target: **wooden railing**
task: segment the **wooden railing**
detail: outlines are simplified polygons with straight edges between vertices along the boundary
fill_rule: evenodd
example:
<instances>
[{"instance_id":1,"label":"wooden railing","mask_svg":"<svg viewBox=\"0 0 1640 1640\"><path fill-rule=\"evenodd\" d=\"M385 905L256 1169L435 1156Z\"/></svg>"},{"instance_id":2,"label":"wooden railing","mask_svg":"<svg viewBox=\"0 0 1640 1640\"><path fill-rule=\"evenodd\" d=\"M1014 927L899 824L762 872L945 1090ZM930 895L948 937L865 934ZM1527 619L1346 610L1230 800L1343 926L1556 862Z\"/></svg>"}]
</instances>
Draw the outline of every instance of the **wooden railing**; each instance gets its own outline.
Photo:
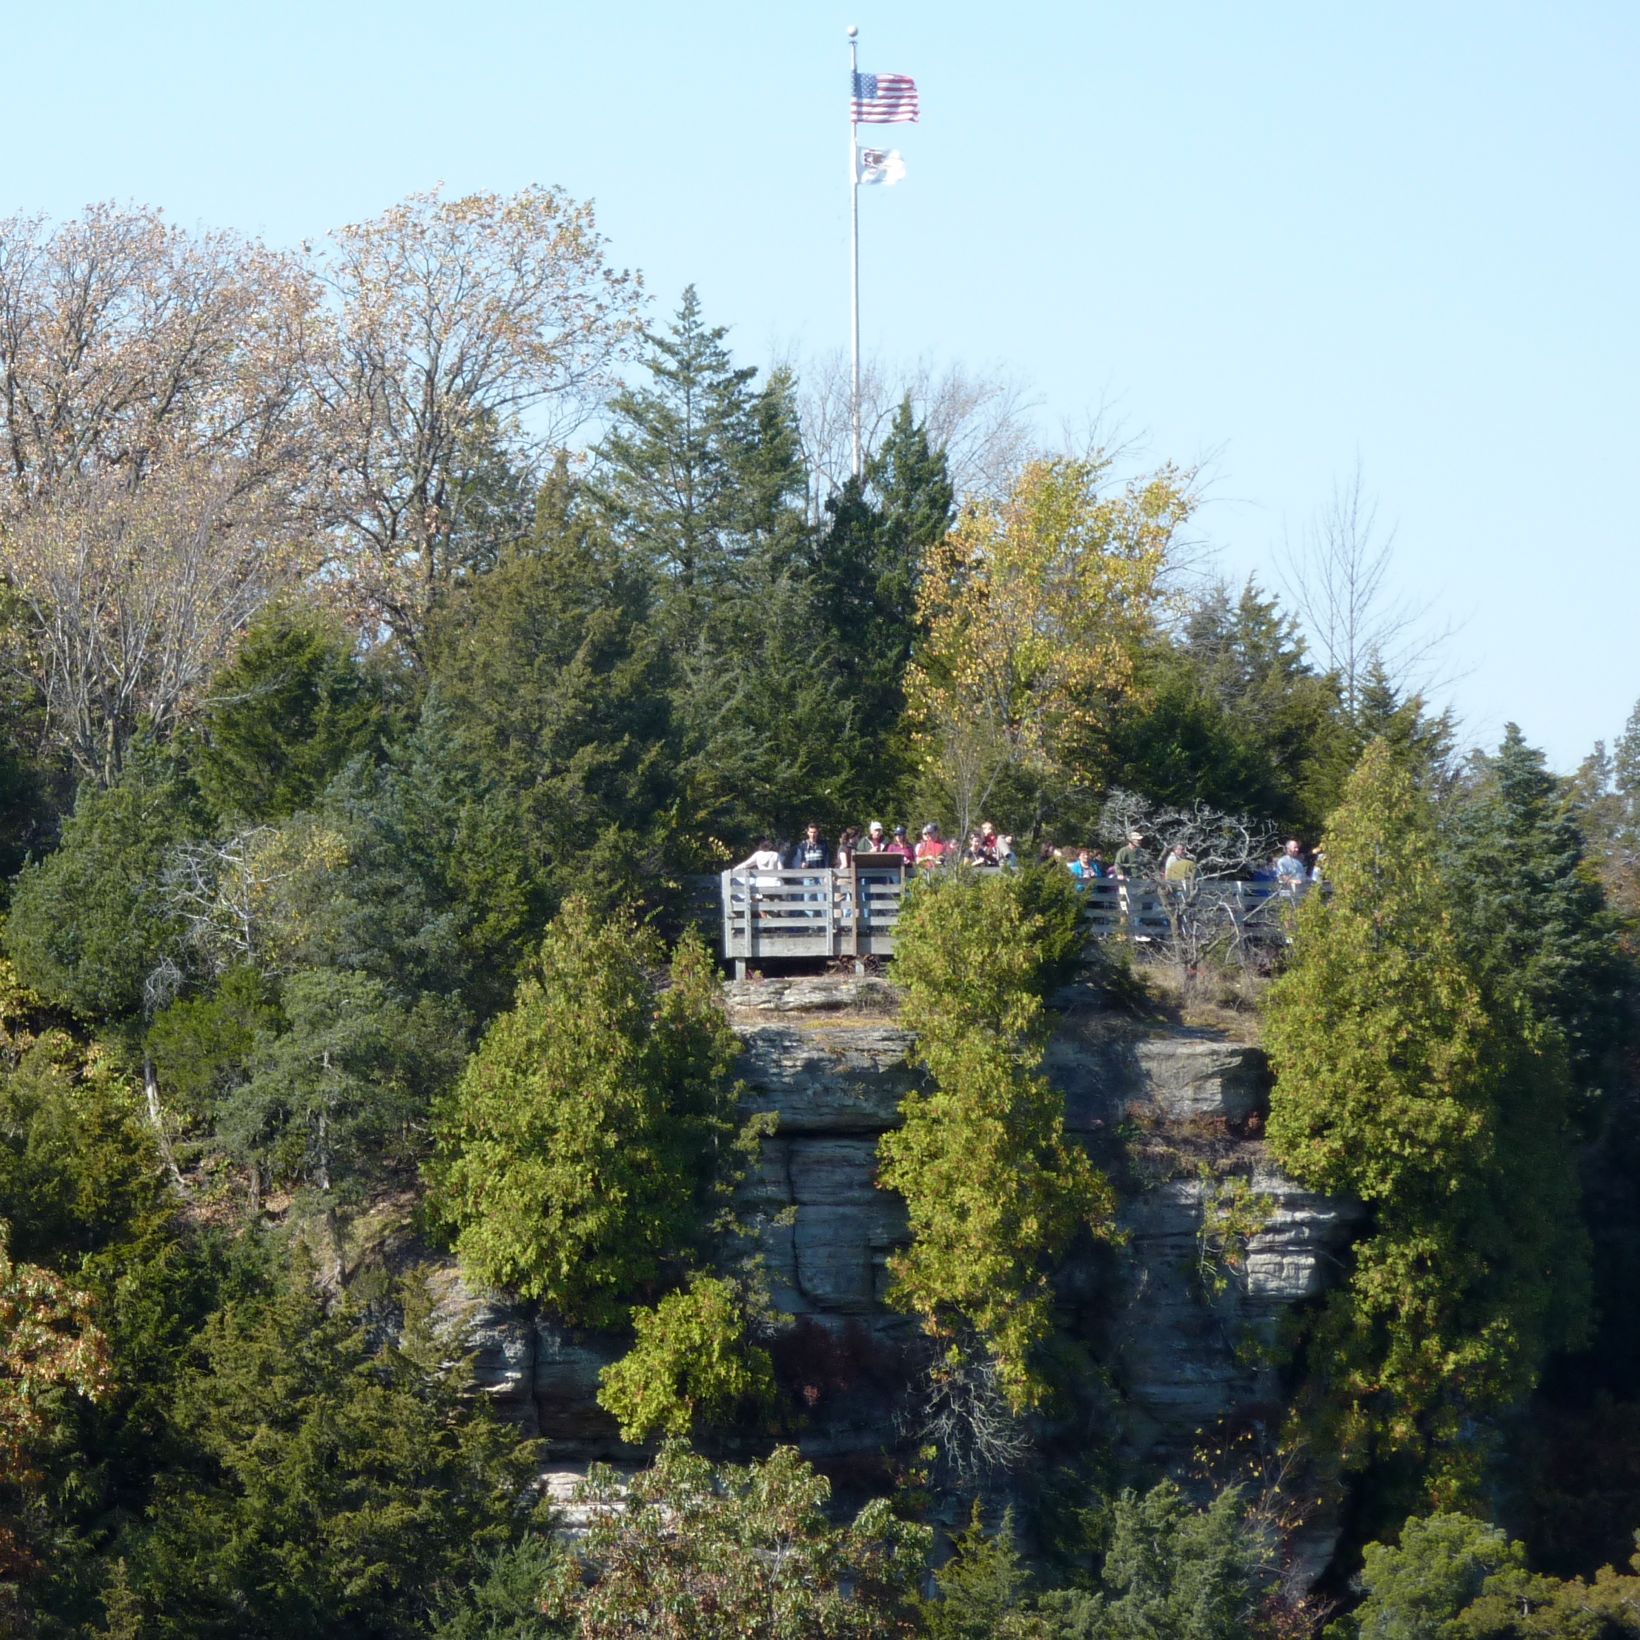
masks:
<instances>
[{"instance_id":1,"label":"wooden railing","mask_svg":"<svg viewBox=\"0 0 1640 1640\"><path fill-rule=\"evenodd\" d=\"M759 869L736 867L720 874L722 951L743 978L749 963L765 959L829 960L891 956L903 895L915 878L892 867L859 867L851 870ZM1287 916L1311 886L1307 883L1248 882L1197 879L1181 884L1144 880L1092 880L1082 885L1084 930L1089 938L1123 937L1142 942L1177 940L1186 929L1192 939L1211 938L1216 929L1237 942L1284 938Z\"/></svg>"}]
</instances>

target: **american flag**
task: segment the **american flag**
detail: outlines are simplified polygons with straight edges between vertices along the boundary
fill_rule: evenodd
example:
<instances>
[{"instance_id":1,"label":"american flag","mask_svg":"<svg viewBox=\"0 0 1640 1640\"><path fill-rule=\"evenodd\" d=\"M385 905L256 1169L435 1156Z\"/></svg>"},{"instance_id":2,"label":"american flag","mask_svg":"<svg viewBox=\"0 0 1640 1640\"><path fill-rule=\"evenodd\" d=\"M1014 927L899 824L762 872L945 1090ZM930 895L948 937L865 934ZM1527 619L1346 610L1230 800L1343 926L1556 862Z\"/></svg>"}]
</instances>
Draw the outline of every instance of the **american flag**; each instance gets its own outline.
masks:
<instances>
[{"instance_id":1,"label":"american flag","mask_svg":"<svg viewBox=\"0 0 1640 1640\"><path fill-rule=\"evenodd\" d=\"M851 103L851 121L858 123L916 123L919 118L918 96L915 81L909 76L898 74L873 74L856 72L853 76L853 93Z\"/></svg>"}]
</instances>

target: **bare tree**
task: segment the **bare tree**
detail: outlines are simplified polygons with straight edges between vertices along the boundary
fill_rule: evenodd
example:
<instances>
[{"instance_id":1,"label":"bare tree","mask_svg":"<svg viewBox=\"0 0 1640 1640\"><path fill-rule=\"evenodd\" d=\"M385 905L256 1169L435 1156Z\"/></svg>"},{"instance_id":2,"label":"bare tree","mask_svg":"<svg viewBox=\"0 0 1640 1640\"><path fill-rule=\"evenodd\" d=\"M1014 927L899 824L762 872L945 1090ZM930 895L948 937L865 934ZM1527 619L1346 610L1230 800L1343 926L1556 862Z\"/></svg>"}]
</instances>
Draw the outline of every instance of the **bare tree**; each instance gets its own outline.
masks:
<instances>
[{"instance_id":1,"label":"bare tree","mask_svg":"<svg viewBox=\"0 0 1640 1640\"><path fill-rule=\"evenodd\" d=\"M483 193L446 201L437 191L414 195L374 220L338 229L320 267L334 305L330 344L317 355L313 379L336 460L345 576L362 609L385 623L415 652L427 611L459 569L451 550L460 493L486 452L498 451L527 472L559 448L599 403L636 327L639 281L608 266L591 207L556 190L533 186L511 197Z\"/></svg>"},{"instance_id":2,"label":"bare tree","mask_svg":"<svg viewBox=\"0 0 1640 1640\"><path fill-rule=\"evenodd\" d=\"M305 370L319 296L316 283L298 261L225 233L186 234L149 209L96 205L54 229L40 217L15 216L0 223L0 558L20 639L9 646L6 662L45 705L47 732L92 779L111 780L139 721L166 730L186 710L258 607L312 562L299 546L319 509L322 473Z\"/></svg>"},{"instance_id":3,"label":"bare tree","mask_svg":"<svg viewBox=\"0 0 1640 1640\"><path fill-rule=\"evenodd\" d=\"M969 1337L964 1348L933 1352L907 1407L898 1420L901 1434L937 1449L939 1460L959 1486L975 1488L997 1474L1011 1472L1028 1455L1031 1445L1028 1426L1010 1407L1000 1383L997 1362L979 1339Z\"/></svg>"},{"instance_id":4,"label":"bare tree","mask_svg":"<svg viewBox=\"0 0 1640 1640\"><path fill-rule=\"evenodd\" d=\"M1379 524L1377 502L1365 491L1359 458L1348 477L1335 482L1330 496L1306 528L1297 549L1287 543L1277 557L1282 585L1326 668L1338 676L1346 709L1353 717L1360 705L1363 687L1375 665L1424 694L1448 680L1427 676L1433 658L1456 630L1451 621L1432 628L1426 620L1426 604L1395 594L1392 576L1396 530Z\"/></svg>"},{"instance_id":5,"label":"bare tree","mask_svg":"<svg viewBox=\"0 0 1640 1640\"><path fill-rule=\"evenodd\" d=\"M1107 795L1097 830L1101 840L1115 847L1135 831L1163 848L1178 842L1186 848L1201 878L1210 881L1242 877L1255 867L1266 865L1279 846L1279 835L1272 824L1217 810L1199 801L1188 805L1159 805L1131 792L1116 788Z\"/></svg>"},{"instance_id":6,"label":"bare tree","mask_svg":"<svg viewBox=\"0 0 1640 1640\"><path fill-rule=\"evenodd\" d=\"M58 481L52 490L0 527L0 569L29 634L8 658L44 699L49 733L85 775L106 784L118 774L132 737L144 723L162 734L172 729L197 700L257 611L313 567L315 550L286 536L284 510L265 488L247 487L237 464L172 465L156 470L134 489L118 470Z\"/></svg>"},{"instance_id":7,"label":"bare tree","mask_svg":"<svg viewBox=\"0 0 1640 1640\"><path fill-rule=\"evenodd\" d=\"M195 969L217 977L233 966L249 965L268 975L282 975L312 956L312 945L332 889L334 872L347 861L344 837L314 815L297 815L279 827L249 826L217 840L190 840L179 843L168 853L157 889L162 902L183 930L183 950L168 959L169 970L180 976L179 954ZM161 988L167 964L148 985L152 994Z\"/></svg>"},{"instance_id":8,"label":"bare tree","mask_svg":"<svg viewBox=\"0 0 1640 1640\"><path fill-rule=\"evenodd\" d=\"M1119 788L1108 795L1097 828L1102 839L1114 845L1137 831L1156 849L1181 845L1194 870L1175 881L1159 880L1157 890L1168 927L1161 951L1175 966L1192 970L1211 953L1246 964L1253 947L1284 932L1283 913L1292 909L1292 895L1269 906L1255 904L1249 916L1237 899L1237 881L1269 862L1278 845L1278 834L1271 824L1219 811L1199 801L1188 805L1159 805ZM1161 880L1160 861L1154 871Z\"/></svg>"},{"instance_id":9,"label":"bare tree","mask_svg":"<svg viewBox=\"0 0 1640 1640\"><path fill-rule=\"evenodd\" d=\"M867 461L883 439L901 402L909 397L916 419L925 426L931 447L945 452L951 478L959 498L998 498L1006 493L1038 442L1033 416L1038 403L1013 376L977 373L956 364L938 366L925 357L908 367L894 367L875 357L861 363L862 451ZM811 519L821 519L826 499L840 490L851 473L850 367L847 354L838 350L806 360L782 360L798 379L797 403L805 463L810 475L809 508Z\"/></svg>"},{"instance_id":10,"label":"bare tree","mask_svg":"<svg viewBox=\"0 0 1640 1640\"><path fill-rule=\"evenodd\" d=\"M304 360L318 300L317 285L297 260L225 233L188 234L166 223L158 211L101 204L51 231L40 216L15 216L0 222L0 453L9 483L2 505L11 515L66 481L116 473L132 486L167 461L223 463L242 487L296 488L314 471L312 424L304 383Z\"/></svg>"}]
</instances>

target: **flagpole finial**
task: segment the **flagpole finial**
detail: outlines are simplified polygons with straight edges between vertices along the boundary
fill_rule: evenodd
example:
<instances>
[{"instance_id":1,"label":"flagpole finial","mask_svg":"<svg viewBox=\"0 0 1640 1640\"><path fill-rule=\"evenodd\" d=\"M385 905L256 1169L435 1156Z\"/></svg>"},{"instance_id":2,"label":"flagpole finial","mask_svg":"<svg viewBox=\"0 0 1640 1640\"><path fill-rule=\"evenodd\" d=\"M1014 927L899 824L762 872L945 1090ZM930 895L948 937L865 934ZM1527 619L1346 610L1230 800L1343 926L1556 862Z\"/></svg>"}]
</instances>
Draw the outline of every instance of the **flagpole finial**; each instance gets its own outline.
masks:
<instances>
[{"instance_id":1,"label":"flagpole finial","mask_svg":"<svg viewBox=\"0 0 1640 1640\"><path fill-rule=\"evenodd\" d=\"M856 26L851 24L847 28L847 36L851 41L856 39L858 35L858 30Z\"/></svg>"}]
</instances>

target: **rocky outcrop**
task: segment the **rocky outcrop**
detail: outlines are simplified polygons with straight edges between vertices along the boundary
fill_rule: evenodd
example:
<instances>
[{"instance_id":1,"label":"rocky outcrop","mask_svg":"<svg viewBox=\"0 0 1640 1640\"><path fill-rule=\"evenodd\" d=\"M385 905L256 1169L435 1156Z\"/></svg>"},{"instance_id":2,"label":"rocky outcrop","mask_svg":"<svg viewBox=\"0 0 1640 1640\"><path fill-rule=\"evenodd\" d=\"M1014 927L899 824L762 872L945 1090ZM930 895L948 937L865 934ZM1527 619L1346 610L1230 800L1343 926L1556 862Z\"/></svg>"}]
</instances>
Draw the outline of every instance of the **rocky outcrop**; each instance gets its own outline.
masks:
<instances>
[{"instance_id":1,"label":"rocky outcrop","mask_svg":"<svg viewBox=\"0 0 1640 1640\"><path fill-rule=\"evenodd\" d=\"M1137 1479L1164 1470L1183 1472L1207 1431L1240 1427L1275 1414L1278 1389L1263 1350L1284 1311L1324 1290L1352 1233L1357 1211L1304 1190L1275 1170L1260 1139L1268 1076L1260 1052L1198 1031L1122 1029L1086 1007L1067 1015L1047 1054L1046 1072L1066 1096L1067 1128L1116 1174L1122 1188L1125 1247L1067 1285L1067 1324L1089 1338L1111 1384L1109 1441ZM796 1320L777 1356L784 1372L815 1397L802 1442L811 1455L866 1460L890 1443L895 1361L916 1338L915 1324L886 1307L887 1259L907 1235L903 1204L875 1184L875 1151L917 1074L906 1064L911 1037L895 1020L892 988L877 978L744 982L729 988L732 1017L744 1043L745 1109L775 1112L779 1126L740 1193L743 1213L760 1224L775 1302ZM522 1424L548 1438L555 1466L601 1457L631 1458L595 1401L599 1371L621 1351L620 1339L548 1325L501 1300L469 1292L447 1271L440 1298L448 1315L462 1318L481 1388ZM1222 1291L1203 1281L1203 1213L1243 1180L1260 1219L1235 1270L1222 1272Z\"/></svg>"}]
</instances>

